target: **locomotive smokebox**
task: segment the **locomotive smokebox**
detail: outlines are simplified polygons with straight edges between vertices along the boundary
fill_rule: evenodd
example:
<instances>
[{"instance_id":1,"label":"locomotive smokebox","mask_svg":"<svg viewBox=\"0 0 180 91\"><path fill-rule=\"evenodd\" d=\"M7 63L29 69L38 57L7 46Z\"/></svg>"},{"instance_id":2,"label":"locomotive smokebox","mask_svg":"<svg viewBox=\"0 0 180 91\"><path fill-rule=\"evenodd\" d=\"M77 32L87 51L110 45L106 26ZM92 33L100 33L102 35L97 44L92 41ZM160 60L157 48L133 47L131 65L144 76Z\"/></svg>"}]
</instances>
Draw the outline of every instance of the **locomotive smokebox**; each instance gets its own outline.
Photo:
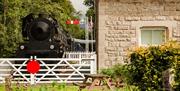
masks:
<instances>
[{"instance_id":1,"label":"locomotive smokebox","mask_svg":"<svg viewBox=\"0 0 180 91\"><path fill-rule=\"evenodd\" d=\"M32 22L31 23L27 28L28 34L31 40L32 39L33 41L37 40L35 41L40 41L49 40L54 34L54 28L51 22L45 18L38 18Z\"/></svg>"}]
</instances>

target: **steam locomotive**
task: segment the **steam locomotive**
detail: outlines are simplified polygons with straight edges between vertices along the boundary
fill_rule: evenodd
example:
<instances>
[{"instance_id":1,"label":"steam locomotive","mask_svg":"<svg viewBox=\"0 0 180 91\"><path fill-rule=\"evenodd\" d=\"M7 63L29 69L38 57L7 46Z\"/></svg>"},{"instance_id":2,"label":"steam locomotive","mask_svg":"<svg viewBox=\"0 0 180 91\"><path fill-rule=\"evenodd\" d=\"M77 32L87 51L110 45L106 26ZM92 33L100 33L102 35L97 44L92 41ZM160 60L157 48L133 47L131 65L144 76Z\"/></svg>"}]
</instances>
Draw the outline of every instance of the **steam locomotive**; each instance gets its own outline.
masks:
<instances>
[{"instance_id":1,"label":"steam locomotive","mask_svg":"<svg viewBox=\"0 0 180 91\"><path fill-rule=\"evenodd\" d=\"M20 45L16 53L18 58L28 58L31 56L36 56L40 58L53 58L62 57L64 52L72 50L72 38L68 33L63 30L61 26L58 25L57 20L52 17L52 16L45 14L40 14L36 15L32 13L26 16L27 17L22 18L22 34L25 41L24 43L20 44Z\"/></svg>"}]
</instances>

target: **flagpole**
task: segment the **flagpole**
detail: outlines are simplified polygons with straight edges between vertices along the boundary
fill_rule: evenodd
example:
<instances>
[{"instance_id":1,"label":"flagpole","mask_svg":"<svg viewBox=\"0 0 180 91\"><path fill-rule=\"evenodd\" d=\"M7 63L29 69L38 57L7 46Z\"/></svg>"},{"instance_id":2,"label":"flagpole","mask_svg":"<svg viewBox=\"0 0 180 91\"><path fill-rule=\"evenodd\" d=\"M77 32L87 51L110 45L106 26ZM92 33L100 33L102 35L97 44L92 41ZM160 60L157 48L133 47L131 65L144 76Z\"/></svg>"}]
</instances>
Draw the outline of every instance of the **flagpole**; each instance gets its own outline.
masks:
<instances>
[{"instance_id":1,"label":"flagpole","mask_svg":"<svg viewBox=\"0 0 180 91\"><path fill-rule=\"evenodd\" d=\"M85 29L85 34L86 32L85 36L87 42L89 39L89 35L88 31L89 33L88 28L88 17L86 17L85 20L85 26L86 24ZM90 43L86 42L86 52L89 52L89 44Z\"/></svg>"},{"instance_id":2,"label":"flagpole","mask_svg":"<svg viewBox=\"0 0 180 91\"><path fill-rule=\"evenodd\" d=\"M89 18L91 19L90 22L90 26L91 36L91 40L93 40L93 27L92 16ZM93 52L93 41L91 44L91 52Z\"/></svg>"}]
</instances>

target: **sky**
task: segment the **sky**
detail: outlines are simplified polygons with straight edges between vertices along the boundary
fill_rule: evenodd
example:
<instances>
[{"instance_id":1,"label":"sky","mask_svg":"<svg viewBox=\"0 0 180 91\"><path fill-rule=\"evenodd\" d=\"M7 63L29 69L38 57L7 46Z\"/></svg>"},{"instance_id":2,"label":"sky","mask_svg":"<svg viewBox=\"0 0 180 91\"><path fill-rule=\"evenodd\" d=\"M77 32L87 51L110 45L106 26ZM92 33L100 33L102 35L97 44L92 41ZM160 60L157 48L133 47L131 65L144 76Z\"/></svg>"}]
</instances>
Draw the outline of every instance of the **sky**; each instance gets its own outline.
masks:
<instances>
[{"instance_id":1,"label":"sky","mask_svg":"<svg viewBox=\"0 0 180 91\"><path fill-rule=\"evenodd\" d=\"M87 8L84 4L83 6L83 1L85 0L70 0L72 3L74 7L77 11L81 11L84 16L85 16L86 10L87 12L88 6Z\"/></svg>"}]
</instances>

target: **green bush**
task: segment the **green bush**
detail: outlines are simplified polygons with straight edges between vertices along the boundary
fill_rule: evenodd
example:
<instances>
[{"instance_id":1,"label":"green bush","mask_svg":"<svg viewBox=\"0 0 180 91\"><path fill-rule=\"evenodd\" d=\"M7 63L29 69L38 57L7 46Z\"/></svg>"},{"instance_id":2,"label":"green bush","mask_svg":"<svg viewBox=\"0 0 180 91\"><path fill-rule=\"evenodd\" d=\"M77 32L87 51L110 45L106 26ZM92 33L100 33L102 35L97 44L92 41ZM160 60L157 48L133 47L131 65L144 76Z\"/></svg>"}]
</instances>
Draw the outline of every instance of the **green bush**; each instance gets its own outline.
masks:
<instances>
[{"instance_id":1,"label":"green bush","mask_svg":"<svg viewBox=\"0 0 180 91\"><path fill-rule=\"evenodd\" d=\"M110 68L104 69L100 72L103 74L105 74L111 77L113 81L120 81L124 83L129 83L130 81L131 80L132 80L130 76L129 70L128 69L128 65L124 65L118 64L113 66Z\"/></svg>"},{"instance_id":2,"label":"green bush","mask_svg":"<svg viewBox=\"0 0 180 91\"><path fill-rule=\"evenodd\" d=\"M122 78L125 83L129 85L133 85L137 87L138 87L139 90L144 91L159 91L164 90L163 83L163 72L169 70L167 69L173 68L175 73L175 83L173 84L171 84L174 88L176 91L180 91L180 44L176 42L169 42L167 43L162 45L156 46L143 47L139 47L132 51L129 56L130 58L130 63L125 65L116 65L111 68L106 69L102 70L102 73L110 76L115 79L120 77L121 78Z\"/></svg>"},{"instance_id":3,"label":"green bush","mask_svg":"<svg viewBox=\"0 0 180 91\"><path fill-rule=\"evenodd\" d=\"M174 80L175 80L174 90L176 91L180 91L180 55L178 55L177 58L177 60L174 68L175 70L175 76ZM180 54L180 53L177 53L179 54Z\"/></svg>"},{"instance_id":4,"label":"green bush","mask_svg":"<svg viewBox=\"0 0 180 91\"><path fill-rule=\"evenodd\" d=\"M147 91L156 91L163 90L163 79L162 72L170 68L172 68L174 67L176 63L177 57L179 54L180 48L178 43L172 42L170 42L163 45L158 46L142 47L138 48L130 54L130 61L131 63L127 66L129 66L128 69L131 74L131 79L132 77L131 83L134 85L139 87L139 89Z\"/></svg>"}]
</instances>

